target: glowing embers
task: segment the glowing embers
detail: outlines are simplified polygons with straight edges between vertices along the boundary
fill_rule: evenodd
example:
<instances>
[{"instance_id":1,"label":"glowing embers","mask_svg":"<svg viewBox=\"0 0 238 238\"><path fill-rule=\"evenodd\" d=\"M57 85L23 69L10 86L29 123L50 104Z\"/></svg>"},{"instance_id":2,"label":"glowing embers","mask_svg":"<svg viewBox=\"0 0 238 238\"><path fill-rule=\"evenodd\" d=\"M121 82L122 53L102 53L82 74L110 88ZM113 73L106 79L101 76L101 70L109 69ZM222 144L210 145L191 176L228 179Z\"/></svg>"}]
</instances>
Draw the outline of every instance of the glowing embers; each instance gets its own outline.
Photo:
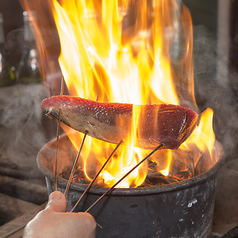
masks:
<instances>
[{"instance_id":1,"label":"glowing embers","mask_svg":"<svg viewBox=\"0 0 238 238\"><path fill-rule=\"evenodd\" d=\"M156 153L150 156L143 166L141 166L127 178L116 187L136 187L134 183L129 180L136 181L139 187L147 187L163 185L182 181L204 173L216 163L218 158L215 151L212 151L212 160L208 151L203 152L197 147L192 151L180 149L172 151L173 150L162 150L156 151ZM135 165L128 166L121 166L121 163L128 163L128 161L123 161L123 150L125 150L125 146L121 145L115 152L111 160L97 178L93 185L95 186L110 187L115 183ZM112 151L115 146L111 144L109 149L103 151L106 153L103 155L104 160L98 160L96 152L92 150L88 156L87 165L84 160L81 156L76 171L73 177L73 182L84 184L89 184L108 156L108 151ZM68 179L70 174L70 170L72 166L65 166L60 175L63 178ZM133 156L137 157L137 163L141 161L135 151L134 152ZM119 170L120 167L128 169ZM86 168L87 173L84 172Z\"/></svg>"}]
</instances>

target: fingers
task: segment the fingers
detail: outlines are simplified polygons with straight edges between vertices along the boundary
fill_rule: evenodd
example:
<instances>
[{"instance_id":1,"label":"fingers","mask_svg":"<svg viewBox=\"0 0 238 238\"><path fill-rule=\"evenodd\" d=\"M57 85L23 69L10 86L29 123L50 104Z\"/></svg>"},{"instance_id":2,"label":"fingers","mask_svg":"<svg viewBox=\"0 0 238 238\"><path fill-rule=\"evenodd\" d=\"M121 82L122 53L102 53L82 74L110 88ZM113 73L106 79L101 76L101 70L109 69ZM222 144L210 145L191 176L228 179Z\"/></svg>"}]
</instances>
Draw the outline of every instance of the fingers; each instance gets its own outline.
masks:
<instances>
[{"instance_id":1,"label":"fingers","mask_svg":"<svg viewBox=\"0 0 238 238\"><path fill-rule=\"evenodd\" d=\"M96 224L95 220L91 214L82 212L78 213L70 213L66 212L67 207L66 203L66 199L65 197L61 192L55 191L50 194L48 203L45 209L45 213L47 217L49 216L53 218L52 220L51 218L51 226L54 227L58 226L58 228L57 232L59 235L66 233L71 235L71 237L77 237L80 233L82 238L83 237L88 238L95 237Z\"/></svg>"},{"instance_id":2,"label":"fingers","mask_svg":"<svg viewBox=\"0 0 238 238\"><path fill-rule=\"evenodd\" d=\"M88 213L82 213L84 212L76 213L72 213L66 212L66 200L64 195L60 192L54 192L49 196L49 200L46 208L36 215L34 219L29 222L25 228L24 233L24 238L38 238L42 237L47 238L62 238L66 237L77 238L95 238L96 223L93 217Z\"/></svg>"},{"instance_id":3,"label":"fingers","mask_svg":"<svg viewBox=\"0 0 238 238\"><path fill-rule=\"evenodd\" d=\"M66 203L66 199L64 195L60 192L59 191L55 191L50 194L48 203L45 209L47 210L51 210L57 212L66 212L67 207Z\"/></svg>"}]
</instances>

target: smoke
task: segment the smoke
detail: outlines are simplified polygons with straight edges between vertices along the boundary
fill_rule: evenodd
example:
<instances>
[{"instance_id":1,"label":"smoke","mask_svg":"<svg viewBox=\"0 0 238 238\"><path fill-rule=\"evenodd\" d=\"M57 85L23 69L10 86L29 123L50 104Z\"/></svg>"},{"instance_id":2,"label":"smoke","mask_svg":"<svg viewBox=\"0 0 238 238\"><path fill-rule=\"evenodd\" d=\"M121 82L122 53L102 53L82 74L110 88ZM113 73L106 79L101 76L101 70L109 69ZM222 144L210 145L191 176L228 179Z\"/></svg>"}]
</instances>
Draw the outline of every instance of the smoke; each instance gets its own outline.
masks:
<instances>
[{"instance_id":1,"label":"smoke","mask_svg":"<svg viewBox=\"0 0 238 238\"><path fill-rule=\"evenodd\" d=\"M228 64L228 66L222 63L227 61L223 59L228 56L219 54L219 49L217 49L217 45L216 37L211 34L204 26L194 27L194 72L196 99L200 110L209 107L213 109L214 113L214 130L217 140L222 144L224 151L226 163L218 173L216 193L215 214L213 227L213 231L223 234L234 227L238 222L237 194L238 188L237 184L238 178L238 161L237 157L238 151L238 143L237 139L238 133L238 125L237 120L238 116L237 103L237 89L235 83L238 79L238 75L236 71L232 72L232 65Z\"/></svg>"},{"instance_id":2,"label":"smoke","mask_svg":"<svg viewBox=\"0 0 238 238\"><path fill-rule=\"evenodd\" d=\"M41 147L56 135L56 130L54 121L50 120L44 116L44 112L41 108L41 103L44 98L48 97L48 90L45 84L30 84L28 85L20 84L10 87L0 88L0 127L1 131L0 146L0 154L1 162L10 166L11 163L15 165L20 170L27 168L30 168L29 176L41 174L36 165L36 157ZM29 42L25 42L24 35L24 26L8 33L6 38L5 47L7 51L8 58L12 66L17 70L21 59L26 47L30 47ZM57 31L50 28L45 28L40 31L44 39L44 45L49 52L57 58L60 50L60 46ZM41 60L37 63L39 67L47 63ZM34 29L32 30L33 35L37 35ZM55 86L57 82L53 81L51 83ZM56 76L50 75L52 79Z\"/></svg>"},{"instance_id":3,"label":"smoke","mask_svg":"<svg viewBox=\"0 0 238 238\"><path fill-rule=\"evenodd\" d=\"M39 172L36 166L36 156L40 148L52 138L55 134L55 129L51 121L44 116L44 112L41 108L41 101L47 97L47 88L42 84L33 84L31 85L20 85L1 89L0 100L0 126L2 135L0 139L0 154L1 158L5 158L5 163L12 163L21 168L31 168L31 174L38 174Z\"/></svg>"},{"instance_id":4,"label":"smoke","mask_svg":"<svg viewBox=\"0 0 238 238\"><path fill-rule=\"evenodd\" d=\"M230 78L222 78L221 75L225 75L221 71L227 71L226 65L223 65L219 70L219 74L217 74L218 71L219 61L222 60L218 54L217 43L216 37L211 34L204 26L194 26L194 69L195 91L196 100L199 108L201 111L208 107L212 108L214 112L214 130L217 139L223 146L226 156L228 160L232 159L236 157L237 139L238 131L237 116L238 118L237 104L235 100L234 93L230 83L238 75L234 74L227 76Z\"/></svg>"}]
</instances>

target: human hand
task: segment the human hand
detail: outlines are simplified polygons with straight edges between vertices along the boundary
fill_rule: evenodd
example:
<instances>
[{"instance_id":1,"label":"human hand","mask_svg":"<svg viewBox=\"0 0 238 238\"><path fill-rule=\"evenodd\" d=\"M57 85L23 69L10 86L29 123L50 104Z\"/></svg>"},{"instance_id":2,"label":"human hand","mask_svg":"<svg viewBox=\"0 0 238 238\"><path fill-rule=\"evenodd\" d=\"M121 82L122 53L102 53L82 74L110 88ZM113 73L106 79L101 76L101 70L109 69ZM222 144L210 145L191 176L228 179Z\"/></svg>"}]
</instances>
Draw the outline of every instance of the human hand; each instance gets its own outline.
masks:
<instances>
[{"instance_id":1,"label":"human hand","mask_svg":"<svg viewBox=\"0 0 238 238\"><path fill-rule=\"evenodd\" d=\"M48 238L63 238L67 237L74 238L95 238L96 223L93 217L88 213L82 213L84 212L76 213L72 213L66 212L66 200L64 195L60 192L57 191L50 194L48 203L45 209L40 212L27 224L25 228L23 238L37 238L41 237Z\"/></svg>"}]
</instances>

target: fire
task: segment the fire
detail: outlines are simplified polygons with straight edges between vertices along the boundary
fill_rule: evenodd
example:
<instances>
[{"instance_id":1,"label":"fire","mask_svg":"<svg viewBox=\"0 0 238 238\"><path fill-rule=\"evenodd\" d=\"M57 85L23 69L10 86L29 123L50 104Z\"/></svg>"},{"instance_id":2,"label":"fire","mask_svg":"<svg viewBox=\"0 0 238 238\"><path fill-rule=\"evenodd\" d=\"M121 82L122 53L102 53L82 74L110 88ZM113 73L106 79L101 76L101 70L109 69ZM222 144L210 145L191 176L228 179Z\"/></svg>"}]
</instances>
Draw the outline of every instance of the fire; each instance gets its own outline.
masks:
<instances>
[{"instance_id":1,"label":"fire","mask_svg":"<svg viewBox=\"0 0 238 238\"><path fill-rule=\"evenodd\" d=\"M98 101L131 103L135 105L165 103L188 106L197 111L194 95L193 85L192 38L192 24L189 11L184 5L180 7L175 0L128 1L106 0L99 1L91 0L76 0L72 1L62 0L60 5L57 0L49 0L60 39L61 49L61 54L59 58L59 63L70 95ZM139 118L136 105L133 109L133 127L129 138L130 146L125 146L121 149L117 153L101 174L100 177L108 187L112 185L143 158L149 152L133 147L133 143ZM195 147L202 151L212 151L215 138L212 128L212 109L201 114L200 124L186 142L179 149L187 152ZM88 137L81 156L84 160L84 170L88 179L92 179L87 169L92 165L92 151L99 165L103 164L112 150L114 146ZM147 165L145 164L132 173L127 179L118 185L122 187L136 187L141 185L147 176ZM167 150L162 152L163 158L167 156L167 164L159 169L166 177L170 172L170 166L173 160L173 151ZM78 133L71 133L69 127L63 127L77 149L83 136ZM25 7L30 6L23 0ZM180 48L176 48L178 40Z\"/></svg>"},{"instance_id":2,"label":"fire","mask_svg":"<svg viewBox=\"0 0 238 238\"><path fill-rule=\"evenodd\" d=\"M212 109L208 108L202 114L202 116L201 121L199 125L187 140L187 141L182 144L181 147L182 148L185 150L190 148L191 147L195 144L201 151L205 151L208 150L211 156L212 154L212 150L215 140L215 135L213 131L213 113Z\"/></svg>"},{"instance_id":3,"label":"fire","mask_svg":"<svg viewBox=\"0 0 238 238\"><path fill-rule=\"evenodd\" d=\"M167 165L165 169L164 170L160 170L160 171L164 176L168 176L170 171L170 165L172 161L172 151L171 150L167 150Z\"/></svg>"}]
</instances>

